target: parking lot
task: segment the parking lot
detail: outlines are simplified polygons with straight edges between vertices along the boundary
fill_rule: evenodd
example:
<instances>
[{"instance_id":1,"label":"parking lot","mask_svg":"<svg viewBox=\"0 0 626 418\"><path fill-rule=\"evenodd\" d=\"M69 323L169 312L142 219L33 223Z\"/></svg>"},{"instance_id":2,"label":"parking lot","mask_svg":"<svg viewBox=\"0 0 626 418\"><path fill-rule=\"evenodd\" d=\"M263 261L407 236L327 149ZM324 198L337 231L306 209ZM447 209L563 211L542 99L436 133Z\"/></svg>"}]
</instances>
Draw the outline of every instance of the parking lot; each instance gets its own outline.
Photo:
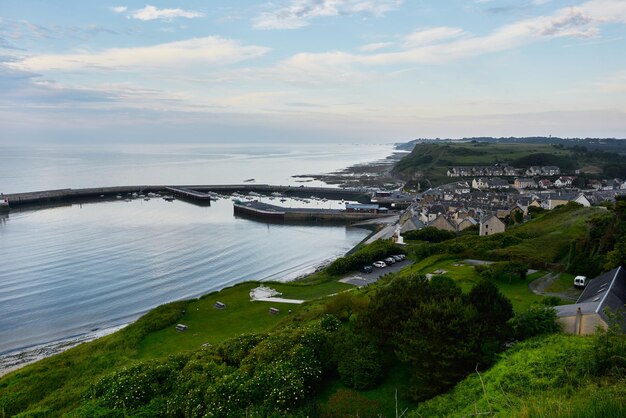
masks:
<instances>
[{"instance_id":1,"label":"parking lot","mask_svg":"<svg viewBox=\"0 0 626 418\"><path fill-rule=\"evenodd\" d=\"M340 280L341 282L357 286L359 287L366 286L377 281L381 277L386 274L396 272L414 263L414 260L404 260L396 263L384 268L374 268L373 273L365 273L361 272L350 275Z\"/></svg>"}]
</instances>

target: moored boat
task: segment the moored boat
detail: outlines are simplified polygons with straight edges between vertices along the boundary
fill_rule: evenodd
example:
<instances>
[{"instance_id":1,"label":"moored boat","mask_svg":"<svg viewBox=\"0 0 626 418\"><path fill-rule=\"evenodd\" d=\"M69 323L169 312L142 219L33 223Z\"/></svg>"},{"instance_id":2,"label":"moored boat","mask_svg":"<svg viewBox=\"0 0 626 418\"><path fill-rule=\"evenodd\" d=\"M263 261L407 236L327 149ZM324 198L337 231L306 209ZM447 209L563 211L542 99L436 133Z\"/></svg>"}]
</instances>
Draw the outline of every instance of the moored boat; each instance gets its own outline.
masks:
<instances>
[{"instance_id":1,"label":"moored boat","mask_svg":"<svg viewBox=\"0 0 626 418\"><path fill-rule=\"evenodd\" d=\"M0 213L4 212L8 212L10 209L8 198L7 198L2 194L0 194Z\"/></svg>"}]
</instances>

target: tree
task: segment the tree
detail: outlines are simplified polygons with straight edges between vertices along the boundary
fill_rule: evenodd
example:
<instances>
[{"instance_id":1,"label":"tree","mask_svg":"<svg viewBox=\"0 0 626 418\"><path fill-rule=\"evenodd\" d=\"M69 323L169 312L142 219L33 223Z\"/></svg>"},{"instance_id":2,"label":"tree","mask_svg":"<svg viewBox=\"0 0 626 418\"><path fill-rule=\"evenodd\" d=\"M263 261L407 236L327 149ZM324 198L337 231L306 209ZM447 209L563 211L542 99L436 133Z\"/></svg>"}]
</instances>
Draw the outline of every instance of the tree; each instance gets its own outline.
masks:
<instances>
[{"instance_id":1,"label":"tree","mask_svg":"<svg viewBox=\"0 0 626 418\"><path fill-rule=\"evenodd\" d=\"M413 384L410 391L411 396L417 400L427 399L451 387L474 369L480 358L480 328L478 310L461 297L456 297L450 300L425 302L413 310L409 319L405 322L395 338L396 346L396 354L400 360L410 364Z\"/></svg>"},{"instance_id":2,"label":"tree","mask_svg":"<svg viewBox=\"0 0 626 418\"><path fill-rule=\"evenodd\" d=\"M507 322L514 316L512 305L509 299L501 293L497 287L492 283L486 280L482 280L473 287L468 295L469 302L476 307L480 322L484 325L483 335L485 338L502 340L507 337L509 333L509 329Z\"/></svg>"},{"instance_id":3,"label":"tree","mask_svg":"<svg viewBox=\"0 0 626 418\"><path fill-rule=\"evenodd\" d=\"M380 343L385 343L389 344L392 337L397 331L402 323L410 316L411 312L417 305L429 287L429 282L424 276L417 276L402 277L396 278L387 285L379 289L372 298L367 309L363 314L359 316L357 323L358 328L370 333L377 338Z\"/></svg>"}]
</instances>

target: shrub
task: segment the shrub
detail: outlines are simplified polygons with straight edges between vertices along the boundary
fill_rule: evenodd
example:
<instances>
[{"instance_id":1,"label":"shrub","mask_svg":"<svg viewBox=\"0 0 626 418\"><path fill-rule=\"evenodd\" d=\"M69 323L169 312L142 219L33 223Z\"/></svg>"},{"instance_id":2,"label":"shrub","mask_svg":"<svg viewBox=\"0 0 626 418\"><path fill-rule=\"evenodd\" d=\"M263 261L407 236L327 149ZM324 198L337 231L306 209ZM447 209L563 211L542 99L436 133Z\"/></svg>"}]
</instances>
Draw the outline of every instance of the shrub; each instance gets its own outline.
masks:
<instances>
[{"instance_id":1,"label":"shrub","mask_svg":"<svg viewBox=\"0 0 626 418\"><path fill-rule=\"evenodd\" d=\"M363 247L352 254L344 257L339 258L334 261L328 266L326 271L332 275L338 275L347 273L351 271L360 269L363 266L369 264L393 254L405 254L404 248L395 244L389 240L379 240L371 244Z\"/></svg>"},{"instance_id":2,"label":"shrub","mask_svg":"<svg viewBox=\"0 0 626 418\"><path fill-rule=\"evenodd\" d=\"M519 313L509 322L515 338L521 340L540 335L555 333L560 331L560 326L556 321L556 312L553 307L535 305L531 305L525 312Z\"/></svg>"},{"instance_id":3,"label":"shrub","mask_svg":"<svg viewBox=\"0 0 626 418\"><path fill-rule=\"evenodd\" d=\"M382 364L383 360L380 352L375 344L370 339L363 335L356 334L349 330L345 330L336 336L334 347L334 352L337 358L337 368L339 376L343 384L348 387L353 389L362 390L375 387L381 378L383 369Z\"/></svg>"},{"instance_id":4,"label":"shrub","mask_svg":"<svg viewBox=\"0 0 626 418\"><path fill-rule=\"evenodd\" d=\"M377 418L382 408L380 402L371 400L356 392L351 390L339 389L329 399L328 403L322 407L321 414L322 418Z\"/></svg>"},{"instance_id":5,"label":"shrub","mask_svg":"<svg viewBox=\"0 0 626 418\"><path fill-rule=\"evenodd\" d=\"M427 227L420 230L409 231L404 234L404 238L411 240L415 240L426 241L432 243L437 243L451 239L456 237L456 234L453 232L439 229L432 227Z\"/></svg>"}]
</instances>

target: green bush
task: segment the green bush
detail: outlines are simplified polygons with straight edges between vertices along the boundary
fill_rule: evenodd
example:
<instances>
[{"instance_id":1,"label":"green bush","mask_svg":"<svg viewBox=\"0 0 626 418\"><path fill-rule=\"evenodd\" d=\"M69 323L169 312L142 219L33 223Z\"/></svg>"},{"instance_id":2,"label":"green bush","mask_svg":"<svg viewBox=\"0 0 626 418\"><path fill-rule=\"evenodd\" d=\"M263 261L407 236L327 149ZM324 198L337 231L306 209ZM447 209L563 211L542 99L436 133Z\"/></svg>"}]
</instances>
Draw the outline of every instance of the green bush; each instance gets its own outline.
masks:
<instances>
[{"instance_id":1,"label":"green bush","mask_svg":"<svg viewBox=\"0 0 626 418\"><path fill-rule=\"evenodd\" d=\"M521 340L527 339L535 336L554 333L561 331L560 325L556 321L557 317L556 312L553 307L549 306L532 305L525 311L517 314L510 322L511 327L515 338Z\"/></svg>"},{"instance_id":2,"label":"green bush","mask_svg":"<svg viewBox=\"0 0 626 418\"><path fill-rule=\"evenodd\" d=\"M332 275L339 275L347 273L354 270L358 270L364 266L372 263L378 260L388 257L389 255L404 254L405 252L404 248L395 244L389 240L378 240L373 243L359 249L352 254L337 259L330 264L325 271Z\"/></svg>"},{"instance_id":3,"label":"green bush","mask_svg":"<svg viewBox=\"0 0 626 418\"><path fill-rule=\"evenodd\" d=\"M328 403L322 407L321 416L323 418L378 418L382 407L380 402L371 400L365 397L356 391L343 389L340 389L330 397Z\"/></svg>"},{"instance_id":4,"label":"green bush","mask_svg":"<svg viewBox=\"0 0 626 418\"><path fill-rule=\"evenodd\" d=\"M363 335L357 334L349 330L344 330L337 335L333 346L335 355L337 358L337 369L341 382L346 386L353 389L362 390L371 388L376 386L382 377L383 367L383 361L381 353L376 345L372 340Z\"/></svg>"},{"instance_id":5,"label":"green bush","mask_svg":"<svg viewBox=\"0 0 626 418\"><path fill-rule=\"evenodd\" d=\"M451 239L455 238L456 234L453 232L439 229L432 227L427 227L420 230L409 231L404 234L404 238L408 240L415 240L426 241L432 243L437 243Z\"/></svg>"}]
</instances>

